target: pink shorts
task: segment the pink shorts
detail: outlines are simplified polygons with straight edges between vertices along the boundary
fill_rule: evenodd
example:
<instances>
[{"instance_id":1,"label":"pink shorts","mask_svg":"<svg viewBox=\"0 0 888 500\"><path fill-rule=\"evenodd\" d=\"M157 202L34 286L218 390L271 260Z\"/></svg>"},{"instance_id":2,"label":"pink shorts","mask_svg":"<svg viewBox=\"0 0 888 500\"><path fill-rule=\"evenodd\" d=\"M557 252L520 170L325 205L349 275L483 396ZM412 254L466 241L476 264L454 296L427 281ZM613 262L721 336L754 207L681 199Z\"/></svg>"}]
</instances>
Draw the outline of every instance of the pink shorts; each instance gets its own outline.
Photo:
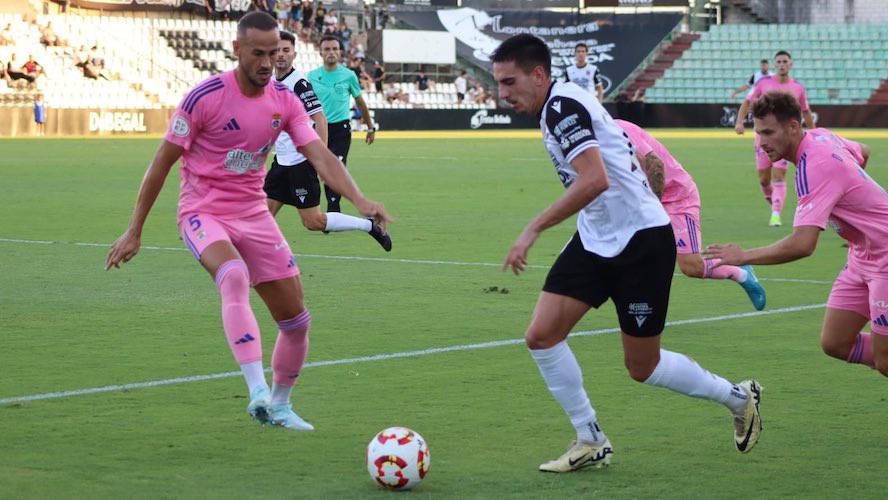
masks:
<instances>
[{"instance_id":1,"label":"pink shorts","mask_svg":"<svg viewBox=\"0 0 888 500\"><path fill-rule=\"evenodd\" d=\"M757 170L760 171L772 168L783 170L787 170L789 163L785 160L780 160L772 163L768 156L760 146L760 138L758 134L755 134L755 143L756 165Z\"/></svg>"},{"instance_id":2,"label":"pink shorts","mask_svg":"<svg viewBox=\"0 0 888 500\"><path fill-rule=\"evenodd\" d=\"M180 232L186 245L196 259L200 260L200 255L210 245L218 241L227 241L233 244L247 265L252 285L298 276L300 272L290 248L271 213L265 212L247 218L233 219L198 213L185 214L179 225Z\"/></svg>"},{"instance_id":3,"label":"pink shorts","mask_svg":"<svg viewBox=\"0 0 888 500\"><path fill-rule=\"evenodd\" d=\"M867 273L863 273L847 265L835 281L828 300L828 307L836 309L847 310L871 319L871 332L882 335L888 335L888 275L877 276Z\"/></svg>"},{"instance_id":4,"label":"pink shorts","mask_svg":"<svg viewBox=\"0 0 888 500\"><path fill-rule=\"evenodd\" d=\"M697 254L701 253L701 234L699 220L699 211L685 208L683 212L679 212L673 213L667 209L673 230L676 244L676 250L678 254Z\"/></svg>"}]
</instances>

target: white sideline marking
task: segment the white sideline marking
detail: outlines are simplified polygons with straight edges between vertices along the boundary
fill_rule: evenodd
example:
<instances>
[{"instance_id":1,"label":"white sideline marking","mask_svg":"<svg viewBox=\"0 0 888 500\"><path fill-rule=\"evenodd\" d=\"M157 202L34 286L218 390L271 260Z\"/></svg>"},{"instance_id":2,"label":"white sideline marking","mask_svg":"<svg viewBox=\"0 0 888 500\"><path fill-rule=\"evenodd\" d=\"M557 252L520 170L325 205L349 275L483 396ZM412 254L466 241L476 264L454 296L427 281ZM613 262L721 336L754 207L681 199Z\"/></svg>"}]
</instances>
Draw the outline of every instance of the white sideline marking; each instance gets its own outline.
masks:
<instances>
[{"instance_id":1,"label":"white sideline marking","mask_svg":"<svg viewBox=\"0 0 888 500\"><path fill-rule=\"evenodd\" d=\"M336 260L368 261L375 262L398 263L433 265L445 265L500 268L502 264L482 262L470 262L437 260L403 259L376 257L330 255L295 253L295 257L306 258L314 258ZM111 244L83 242L69 242L0 238L0 243L49 244L62 244L79 246L108 248ZM832 284L832 281L785 278L765 278L759 277L759 281L789 282L813 284ZM140 249L151 250L189 252L185 247L167 247L143 245ZM552 266L544 265L527 265L527 269L548 269ZM677 272L674 276L684 276Z\"/></svg>"},{"instance_id":2,"label":"white sideline marking","mask_svg":"<svg viewBox=\"0 0 888 500\"><path fill-rule=\"evenodd\" d=\"M241 376L240 370L221 373L174 378L143 382L30 395L4 398L0 400L0 406L31 401L62 398L108 392L121 391L218 379ZM378 361L401 358L416 357L441 353L471 350L519 344L525 343L522 338L450 346L369 356L305 363L304 368L318 367ZM771 310L722 315L709 317L671 321L665 324L669 327L788 313L824 308L827 304L812 304L810 305L789 307ZM592 336L620 332L619 327L570 333L570 337Z\"/></svg>"}]
</instances>

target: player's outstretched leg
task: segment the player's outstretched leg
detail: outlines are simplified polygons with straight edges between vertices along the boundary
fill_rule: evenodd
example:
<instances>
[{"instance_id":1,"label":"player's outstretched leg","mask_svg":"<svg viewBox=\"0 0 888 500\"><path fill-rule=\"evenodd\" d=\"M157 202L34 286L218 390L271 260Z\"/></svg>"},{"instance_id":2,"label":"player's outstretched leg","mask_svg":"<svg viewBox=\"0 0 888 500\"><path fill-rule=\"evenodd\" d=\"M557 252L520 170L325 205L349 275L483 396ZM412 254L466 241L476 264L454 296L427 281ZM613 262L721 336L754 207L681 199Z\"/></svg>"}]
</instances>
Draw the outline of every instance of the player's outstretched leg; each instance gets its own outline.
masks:
<instances>
[{"instance_id":1,"label":"player's outstretched leg","mask_svg":"<svg viewBox=\"0 0 888 500\"><path fill-rule=\"evenodd\" d=\"M771 168L772 204L772 213L769 225L773 227L782 225L781 214L785 201L787 192L787 188L785 180L787 165L786 160L780 160Z\"/></svg>"},{"instance_id":2,"label":"player's outstretched leg","mask_svg":"<svg viewBox=\"0 0 888 500\"><path fill-rule=\"evenodd\" d=\"M309 347L309 340L308 336L311 322L311 314L304 308L302 288L297 276L256 285L256 291L263 299L277 322L279 333L272 358L273 382L268 417L269 423L292 430L314 430L313 426L297 415L293 409L290 401L293 388L304 364Z\"/></svg>"},{"instance_id":3,"label":"player's outstretched leg","mask_svg":"<svg viewBox=\"0 0 888 500\"><path fill-rule=\"evenodd\" d=\"M270 402L268 388L262 364L261 338L258 325L249 303L250 279L246 264L241 259L233 259L225 262L218 267L215 273L215 281L222 300L222 313L223 327L233 355L241 368L250 392L250 402L247 408L248 413L261 423L265 423Z\"/></svg>"},{"instance_id":4,"label":"player's outstretched leg","mask_svg":"<svg viewBox=\"0 0 888 500\"><path fill-rule=\"evenodd\" d=\"M843 277L847 275L844 271L837 281L830 296L830 305L827 309L821 333L821 346L825 354L852 364L861 364L876 369L873 343L874 334L861 331L868 321L868 317L850 309L856 308L854 303L842 301L846 298ZM838 308L847 306L849 309Z\"/></svg>"},{"instance_id":5,"label":"player's outstretched leg","mask_svg":"<svg viewBox=\"0 0 888 500\"><path fill-rule=\"evenodd\" d=\"M304 226L309 230L326 232L365 231L380 244L385 251L392 251L392 241L390 235L370 219L366 219L336 212L322 213L318 206L308 209L299 209L299 214Z\"/></svg>"},{"instance_id":6,"label":"player's outstretched leg","mask_svg":"<svg viewBox=\"0 0 888 500\"><path fill-rule=\"evenodd\" d=\"M608 465L613 449L606 435L602 432L583 385L582 371L565 339L571 329L590 307L581 301L565 296L544 292L540 296L530 326L525 335L526 342L543 378L552 394L567 414L577 433L577 438L569 445L568 450L556 459L541 464L539 470L546 472L568 472L586 468L596 468Z\"/></svg>"},{"instance_id":7,"label":"player's outstretched leg","mask_svg":"<svg viewBox=\"0 0 888 500\"><path fill-rule=\"evenodd\" d=\"M702 236L699 221L699 210L690 209L684 213L670 213L670 219L674 234L677 256L676 261L683 274L690 277L705 279L729 279L741 285L758 311L764 309L766 302L766 294L752 270L751 266L738 267L734 266L721 266L717 260L704 260L700 254Z\"/></svg>"},{"instance_id":8,"label":"player's outstretched leg","mask_svg":"<svg viewBox=\"0 0 888 500\"><path fill-rule=\"evenodd\" d=\"M738 451L746 453L754 447L759 437L762 427L759 409L762 387L755 381L745 381L739 384L734 384L719 376L710 372L685 355L660 348L659 336L640 337L622 333L625 361L630 375L634 380L650 385L666 388L685 395L717 402L725 406L731 411L734 418L734 439Z\"/></svg>"}]
</instances>

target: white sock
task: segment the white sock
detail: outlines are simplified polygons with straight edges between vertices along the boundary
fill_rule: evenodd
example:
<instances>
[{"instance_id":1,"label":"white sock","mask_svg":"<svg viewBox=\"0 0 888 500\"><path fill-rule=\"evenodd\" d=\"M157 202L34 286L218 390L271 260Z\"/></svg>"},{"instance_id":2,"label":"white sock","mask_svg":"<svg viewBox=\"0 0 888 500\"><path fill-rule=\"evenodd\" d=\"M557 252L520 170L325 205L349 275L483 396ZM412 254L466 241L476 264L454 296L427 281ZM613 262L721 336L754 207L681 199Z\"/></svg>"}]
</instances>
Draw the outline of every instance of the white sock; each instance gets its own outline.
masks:
<instances>
[{"instance_id":1,"label":"white sock","mask_svg":"<svg viewBox=\"0 0 888 500\"><path fill-rule=\"evenodd\" d=\"M742 267L738 267L739 271L738 278L737 282L741 284L746 282L748 278L749 274L747 270L743 269Z\"/></svg>"},{"instance_id":2,"label":"white sock","mask_svg":"<svg viewBox=\"0 0 888 500\"><path fill-rule=\"evenodd\" d=\"M289 403L292 390L293 390L293 386L281 386L273 382L271 392L271 404L276 404Z\"/></svg>"},{"instance_id":3,"label":"white sock","mask_svg":"<svg viewBox=\"0 0 888 500\"><path fill-rule=\"evenodd\" d=\"M536 363L550 391L570 418L572 425L576 428L579 440L594 442L599 440L602 435L596 423L596 414L590 403L583 386L582 372L573 354L565 340L548 349L530 350L531 355Z\"/></svg>"},{"instance_id":4,"label":"white sock","mask_svg":"<svg viewBox=\"0 0 888 500\"><path fill-rule=\"evenodd\" d=\"M693 397L711 400L722 404L734 411L738 411L746 405L747 395L742 389L723 378L708 371L685 355L660 349L660 360L654 371L644 383L655 386L668 388L676 392Z\"/></svg>"},{"instance_id":5,"label":"white sock","mask_svg":"<svg viewBox=\"0 0 888 500\"><path fill-rule=\"evenodd\" d=\"M327 221L325 230L331 232L337 232L355 230L360 230L368 233L372 229L372 224L370 220L352 216L336 212L326 212Z\"/></svg>"},{"instance_id":6,"label":"white sock","mask_svg":"<svg viewBox=\"0 0 888 500\"><path fill-rule=\"evenodd\" d=\"M258 360L253 362L245 363L240 365L242 372L247 384L249 392L252 392L256 387L263 386L267 387L262 361Z\"/></svg>"}]
</instances>

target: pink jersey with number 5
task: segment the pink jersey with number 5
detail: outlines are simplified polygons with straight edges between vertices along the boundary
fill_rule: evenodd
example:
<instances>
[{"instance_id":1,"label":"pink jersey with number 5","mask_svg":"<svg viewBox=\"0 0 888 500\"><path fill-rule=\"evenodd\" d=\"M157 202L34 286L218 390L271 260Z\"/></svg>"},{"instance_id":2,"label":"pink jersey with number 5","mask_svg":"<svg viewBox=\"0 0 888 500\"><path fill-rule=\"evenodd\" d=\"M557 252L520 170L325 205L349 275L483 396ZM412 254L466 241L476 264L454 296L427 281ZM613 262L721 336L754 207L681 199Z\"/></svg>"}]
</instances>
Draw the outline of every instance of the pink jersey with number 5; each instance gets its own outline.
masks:
<instances>
[{"instance_id":1,"label":"pink jersey with number 5","mask_svg":"<svg viewBox=\"0 0 888 500\"><path fill-rule=\"evenodd\" d=\"M263 90L262 95L253 98L242 95L233 70L209 78L194 88L181 102L172 117L165 139L184 148L178 211L179 222L188 214L198 212L232 218L248 217L266 210L266 196L263 190L266 158L281 131L286 131L298 147L318 139L300 100L282 84L271 81Z\"/></svg>"}]
</instances>

